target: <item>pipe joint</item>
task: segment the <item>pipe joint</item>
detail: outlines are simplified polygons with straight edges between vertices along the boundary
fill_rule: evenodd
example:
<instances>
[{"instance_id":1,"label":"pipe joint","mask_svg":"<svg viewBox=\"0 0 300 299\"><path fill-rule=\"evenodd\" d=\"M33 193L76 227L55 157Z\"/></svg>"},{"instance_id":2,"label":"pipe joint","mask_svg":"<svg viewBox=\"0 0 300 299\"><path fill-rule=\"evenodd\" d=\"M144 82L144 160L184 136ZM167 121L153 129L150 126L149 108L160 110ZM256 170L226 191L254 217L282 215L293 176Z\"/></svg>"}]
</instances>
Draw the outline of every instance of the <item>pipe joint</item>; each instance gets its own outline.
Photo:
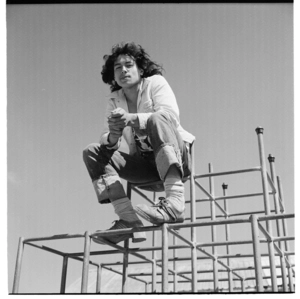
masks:
<instances>
[{"instance_id":1,"label":"pipe joint","mask_svg":"<svg viewBox=\"0 0 300 299\"><path fill-rule=\"evenodd\" d=\"M257 127L256 130L255 130L257 134L263 134L264 129L261 127Z\"/></svg>"}]
</instances>

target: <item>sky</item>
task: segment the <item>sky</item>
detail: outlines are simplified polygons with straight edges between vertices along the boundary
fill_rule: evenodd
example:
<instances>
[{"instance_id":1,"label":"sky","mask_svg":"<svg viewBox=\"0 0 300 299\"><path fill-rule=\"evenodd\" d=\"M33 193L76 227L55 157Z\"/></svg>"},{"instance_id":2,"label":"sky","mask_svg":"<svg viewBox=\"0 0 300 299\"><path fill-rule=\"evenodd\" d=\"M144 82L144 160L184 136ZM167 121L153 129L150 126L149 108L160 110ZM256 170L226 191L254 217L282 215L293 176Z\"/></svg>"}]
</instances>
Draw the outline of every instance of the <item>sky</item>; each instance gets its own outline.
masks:
<instances>
[{"instance_id":1,"label":"sky","mask_svg":"<svg viewBox=\"0 0 300 299\"><path fill-rule=\"evenodd\" d=\"M265 154L275 156L276 173L281 177L284 193L284 200L287 213L294 213L294 157L293 40L293 4L63 4L57 5L7 5L7 232L8 291L11 292L19 237L37 237L68 233L80 233L109 228L116 216L111 205L99 205L82 158L82 151L88 144L99 140L109 86L101 82L102 57L110 52L111 46L122 41L134 41L142 45L154 60L162 64L165 70L164 75L175 93L180 110L181 125L196 136L195 149L195 164L196 174L208 173L208 164L212 163L214 171L227 171L259 166L258 144L255 130L259 125L264 128L264 138ZM62 259L47 252L26 246L24 256L20 286L20 293L50 293L59 291ZM227 182L229 195L261 191L261 177L258 173L215 178L215 195L222 195L222 183ZM230 212L242 212L263 209L262 198L232 200L229 204ZM69 252L82 251L83 240L47 242L46 246ZM76 261L70 261L67 286L81 275L81 264ZM197 215L202 216L208 215L208 204L200 204L197 209ZM209 233L198 231L198 239L209 240ZM232 230L233 239L241 238L240 227ZM132 199L134 205L143 201L135 194ZM289 232L294 233L293 223L289 222ZM99 251L99 245L93 244L91 249ZM105 256L105 261L112 261L115 257ZM220 231L217 236L222 239L225 233ZM197 192L197 198L203 198L203 194ZM190 194L187 183L186 198Z\"/></svg>"}]
</instances>

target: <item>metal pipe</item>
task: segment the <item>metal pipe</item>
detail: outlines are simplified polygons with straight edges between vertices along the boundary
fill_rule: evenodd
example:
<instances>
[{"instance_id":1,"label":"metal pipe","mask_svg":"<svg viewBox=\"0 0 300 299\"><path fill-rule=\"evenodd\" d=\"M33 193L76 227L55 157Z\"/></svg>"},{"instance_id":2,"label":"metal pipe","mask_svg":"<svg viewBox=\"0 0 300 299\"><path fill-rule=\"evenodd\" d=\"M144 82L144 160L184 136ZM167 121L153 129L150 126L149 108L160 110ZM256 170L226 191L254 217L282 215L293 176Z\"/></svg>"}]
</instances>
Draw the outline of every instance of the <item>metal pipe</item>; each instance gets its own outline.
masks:
<instances>
[{"instance_id":1,"label":"metal pipe","mask_svg":"<svg viewBox=\"0 0 300 299\"><path fill-rule=\"evenodd\" d=\"M229 291L229 292L233 292L233 280L232 271L230 270L228 272L228 281L229 287L228 285ZM230 237L230 226L227 224L225 224L225 240L228 241L229 241ZM229 213L227 203L227 199L225 198L224 199L224 209L227 213L225 217L225 219L227 219L229 218L228 213ZM222 185L223 193L224 197L228 196L226 191L228 188L228 184L223 183ZM229 245L226 245L226 252L228 256L230 253L230 249ZM230 268L232 266L230 265L231 261L230 258L227 258L227 264L229 267Z\"/></svg>"},{"instance_id":2,"label":"metal pipe","mask_svg":"<svg viewBox=\"0 0 300 299\"><path fill-rule=\"evenodd\" d=\"M268 158L270 166L271 176L271 180L274 186L275 191L279 189L278 188L275 184L277 184L276 178L275 161L275 157L274 157L270 154ZM287 282L286 269L286 265L284 256L281 256L280 259L281 268L282 276L282 280L283 292L287 292ZM279 203L278 192L275 192L273 196L274 201L275 211L276 214L280 214ZM278 237L282 236L282 232L280 224L281 222L278 218L276 221L277 235ZM280 241L278 244L280 249L282 248L282 245Z\"/></svg>"},{"instance_id":3,"label":"metal pipe","mask_svg":"<svg viewBox=\"0 0 300 299\"><path fill-rule=\"evenodd\" d=\"M259 192L261 193L255 193L243 194L239 194L227 196L219 196L214 198L215 201L217 201L225 199L236 199L243 198L254 197L263 196L263 193ZM205 198L201 199L197 199L196 202L206 202L212 200L209 198ZM269 195L273 195L274 194L273 192L269 192ZM186 201L186 203L189 203L191 201Z\"/></svg>"},{"instance_id":4,"label":"metal pipe","mask_svg":"<svg viewBox=\"0 0 300 299\"><path fill-rule=\"evenodd\" d=\"M51 248L46 246L40 246L36 244L28 243L25 244L36 248L37 248L53 253L59 255L63 257L63 256L67 255L67 254L57 250Z\"/></svg>"},{"instance_id":5,"label":"metal pipe","mask_svg":"<svg viewBox=\"0 0 300 299\"><path fill-rule=\"evenodd\" d=\"M260 171L261 169L261 167L259 166L251 168L232 171L219 172L211 173L200 175L195 175L194 177L195 179L211 177L218 176L229 175L243 173L256 171Z\"/></svg>"},{"instance_id":6,"label":"metal pipe","mask_svg":"<svg viewBox=\"0 0 300 299\"><path fill-rule=\"evenodd\" d=\"M218 263L216 258L214 258L213 261L213 267L214 287L214 291L217 292L219 291L218 272ZM211 219L212 221L216 220L215 202L211 200L210 205L211 215ZM209 177L209 188L211 197L214 198L214 182L213 177ZM211 236L212 242L216 242L217 236L216 226L212 225L214 226L211 226ZM213 256L217 256L217 250L213 244L212 249L212 254ZM211 164L209 162L209 173L213 173L213 168Z\"/></svg>"},{"instance_id":7,"label":"metal pipe","mask_svg":"<svg viewBox=\"0 0 300 299\"><path fill-rule=\"evenodd\" d=\"M245 291L245 283L244 279L241 279L241 289L244 294Z\"/></svg>"},{"instance_id":8,"label":"metal pipe","mask_svg":"<svg viewBox=\"0 0 300 299\"><path fill-rule=\"evenodd\" d=\"M279 197L281 198L282 206L282 213L285 213L284 200L283 194L283 190L281 180L279 176L277 176L277 180ZM294 292L295 291L294 289L293 276L292 269L293 268L289 267L288 268L289 286L290 292ZM288 231L287 226L286 219L283 218L282 221L283 235L286 236L288 235ZM284 243L285 247L285 251L289 251L289 244L286 240ZM287 258L288 260L289 263L289 258Z\"/></svg>"},{"instance_id":9,"label":"metal pipe","mask_svg":"<svg viewBox=\"0 0 300 299\"><path fill-rule=\"evenodd\" d=\"M116 270L112 268L107 267L102 265L102 268L118 274L121 275L122 275L122 272ZM146 283L146 281L138 278L134 277L134 275L131 275L131 274L127 276L137 281L144 283Z\"/></svg>"},{"instance_id":10,"label":"metal pipe","mask_svg":"<svg viewBox=\"0 0 300 299\"><path fill-rule=\"evenodd\" d=\"M190 209L191 221L192 223L196 221L196 203L195 198L196 200L195 175L195 155L194 151L195 143L191 144L189 149L191 160L191 164L190 185ZM197 250L195 246L197 241L197 236L196 227L192 227L190 228L191 232L191 243L192 241L193 245L191 248L191 259L192 279L192 283L191 288L193 293L196 293L198 289L197 282Z\"/></svg>"},{"instance_id":11,"label":"metal pipe","mask_svg":"<svg viewBox=\"0 0 300 299\"><path fill-rule=\"evenodd\" d=\"M100 263L97 268L97 274L96 287L96 291L97 295L99 293L101 293L101 288L102 272L102 266Z\"/></svg>"},{"instance_id":12,"label":"metal pipe","mask_svg":"<svg viewBox=\"0 0 300 299\"><path fill-rule=\"evenodd\" d=\"M263 139L263 128L259 126L256 130L257 136L258 136L259 154L261 169L262 184L264 196L264 203L266 215L270 215L270 207L268 191L268 185L267 170L266 166L265 155ZM274 292L278 292L278 288L276 274L276 266L274 256L274 249L273 242L268 242L269 256L271 274L272 280L271 278L272 284L272 291ZM268 222L270 221L266 221L267 230L271 236L272 234L273 236L272 229L272 225Z\"/></svg>"},{"instance_id":13,"label":"metal pipe","mask_svg":"<svg viewBox=\"0 0 300 299\"><path fill-rule=\"evenodd\" d=\"M56 235L43 237L30 238L24 239L24 242L25 244L29 242L39 241L54 240L66 239L75 238L80 238L85 237L85 234L58 234L60 235Z\"/></svg>"},{"instance_id":14,"label":"metal pipe","mask_svg":"<svg viewBox=\"0 0 300 299\"><path fill-rule=\"evenodd\" d=\"M127 291L127 285L128 267L128 255L129 239L128 239L124 241L124 248L125 250L123 254L123 263L122 280L122 293L126 293Z\"/></svg>"},{"instance_id":15,"label":"metal pipe","mask_svg":"<svg viewBox=\"0 0 300 299\"><path fill-rule=\"evenodd\" d=\"M157 260L153 259L152 264L152 274L151 272L152 280L152 293L156 293L157 291L157 278L156 280L157 276L157 272L156 261Z\"/></svg>"},{"instance_id":16,"label":"metal pipe","mask_svg":"<svg viewBox=\"0 0 300 299\"><path fill-rule=\"evenodd\" d=\"M264 211L248 211L250 212L238 213L234 213L227 215L216 215L216 218L222 218L229 219L229 217L240 216L247 216L247 215L249 216L253 214L263 214L266 212ZM212 217L208 216L203 216L201 217L196 217L197 220L205 219L209 219ZM185 220L189 220L191 218L185 218ZM274 210L271 210L271 212L274 212ZM228 218L225 217L228 216Z\"/></svg>"},{"instance_id":17,"label":"metal pipe","mask_svg":"<svg viewBox=\"0 0 300 299\"><path fill-rule=\"evenodd\" d=\"M195 184L200 188L202 192L206 194L210 199L211 206L212 204L212 203L219 208L220 211L225 215L227 215L226 211L216 202L214 196L210 195L212 194L206 190L205 189L199 182L195 181ZM211 178L210 178L208 179L213 179Z\"/></svg>"},{"instance_id":18,"label":"metal pipe","mask_svg":"<svg viewBox=\"0 0 300 299\"><path fill-rule=\"evenodd\" d=\"M177 257L177 251L174 247L173 252L173 268L174 272L173 277L174 282L173 285L173 289L174 293L177 293L177 284L178 286L177 281L178 281L177 272L177 265L176 261ZM173 244L176 245L177 245L177 239L175 235L173 235Z\"/></svg>"},{"instance_id":19,"label":"metal pipe","mask_svg":"<svg viewBox=\"0 0 300 299\"><path fill-rule=\"evenodd\" d=\"M84 249L84 256L82 272L82 278L81 289L81 293L87 293L88 281L89 263L90 247L91 239L90 241L90 236L88 231L85 232Z\"/></svg>"},{"instance_id":20,"label":"metal pipe","mask_svg":"<svg viewBox=\"0 0 300 299\"><path fill-rule=\"evenodd\" d=\"M18 293L19 289L20 278L21 274L21 269L23 256L24 246L24 238L20 236L19 240L17 256L15 269L13 286L12 293L14 294Z\"/></svg>"},{"instance_id":21,"label":"metal pipe","mask_svg":"<svg viewBox=\"0 0 300 299\"><path fill-rule=\"evenodd\" d=\"M257 217L256 215L252 215L250 216L252 232L253 245L253 249L254 259L255 269L256 287L258 292L263 292L263 282L261 258L260 251L259 232Z\"/></svg>"},{"instance_id":22,"label":"metal pipe","mask_svg":"<svg viewBox=\"0 0 300 299\"><path fill-rule=\"evenodd\" d=\"M157 273L156 258L157 260L156 250L152 250L152 293L156 293L157 291L157 287L156 283L157 279ZM156 235L157 231L153 231L152 234L152 248L156 247ZM156 192L154 192L153 195L153 202L155 205L156 201Z\"/></svg>"},{"instance_id":23,"label":"metal pipe","mask_svg":"<svg viewBox=\"0 0 300 299\"><path fill-rule=\"evenodd\" d=\"M173 234L173 236L178 238L183 241L191 247L194 246L194 243L193 243L185 238L185 237L182 236L178 233L179 232L172 229L170 229L169 232ZM173 250L177 249L176 243L175 245L174 243Z\"/></svg>"},{"instance_id":24,"label":"metal pipe","mask_svg":"<svg viewBox=\"0 0 300 299\"><path fill-rule=\"evenodd\" d=\"M162 232L162 291L163 293L167 293L168 291L168 225L167 223L163 223L161 226Z\"/></svg>"},{"instance_id":25,"label":"metal pipe","mask_svg":"<svg viewBox=\"0 0 300 299\"><path fill-rule=\"evenodd\" d=\"M262 221L273 220L279 219L294 218L295 216L295 214L280 214L278 215L270 215L260 216L258 217L258 221Z\"/></svg>"},{"instance_id":26,"label":"metal pipe","mask_svg":"<svg viewBox=\"0 0 300 299\"><path fill-rule=\"evenodd\" d=\"M63 258L62 272L61 281L61 285L60 292L61 294L65 294L66 281L67 275L68 259L67 255L66 257L65 255Z\"/></svg>"}]
</instances>

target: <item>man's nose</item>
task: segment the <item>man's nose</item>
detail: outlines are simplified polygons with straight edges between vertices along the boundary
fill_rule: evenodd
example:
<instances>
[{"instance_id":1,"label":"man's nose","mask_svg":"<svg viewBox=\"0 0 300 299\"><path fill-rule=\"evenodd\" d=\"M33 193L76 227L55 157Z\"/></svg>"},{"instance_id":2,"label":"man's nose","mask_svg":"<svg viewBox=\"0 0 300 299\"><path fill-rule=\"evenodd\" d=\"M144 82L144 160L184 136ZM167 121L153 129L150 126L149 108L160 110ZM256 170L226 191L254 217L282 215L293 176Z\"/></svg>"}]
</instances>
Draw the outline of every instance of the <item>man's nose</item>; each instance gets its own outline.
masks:
<instances>
[{"instance_id":1,"label":"man's nose","mask_svg":"<svg viewBox=\"0 0 300 299\"><path fill-rule=\"evenodd\" d=\"M122 69L122 73L126 73L128 71L125 65L124 67L123 65Z\"/></svg>"}]
</instances>

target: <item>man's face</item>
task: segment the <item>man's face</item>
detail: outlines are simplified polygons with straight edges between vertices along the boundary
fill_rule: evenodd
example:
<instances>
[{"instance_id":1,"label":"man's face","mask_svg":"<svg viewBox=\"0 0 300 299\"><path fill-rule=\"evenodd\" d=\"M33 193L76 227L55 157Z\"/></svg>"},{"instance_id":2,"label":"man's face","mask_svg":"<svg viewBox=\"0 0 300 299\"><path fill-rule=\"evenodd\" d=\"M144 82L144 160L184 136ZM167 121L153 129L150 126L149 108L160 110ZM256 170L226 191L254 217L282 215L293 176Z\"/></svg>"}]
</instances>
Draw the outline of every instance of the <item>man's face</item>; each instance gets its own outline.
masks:
<instances>
[{"instance_id":1,"label":"man's face","mask_svg":"<svg viewBox=\"0 0 300 299\"><path fill-rule=\"evenodd\" d=\"M126 55L119 55L114 64L114 74L115 80L120 87L125 88L129 88L141 82L141 73L135 62L130 56Z\"/></svg>"}]
</instances>

